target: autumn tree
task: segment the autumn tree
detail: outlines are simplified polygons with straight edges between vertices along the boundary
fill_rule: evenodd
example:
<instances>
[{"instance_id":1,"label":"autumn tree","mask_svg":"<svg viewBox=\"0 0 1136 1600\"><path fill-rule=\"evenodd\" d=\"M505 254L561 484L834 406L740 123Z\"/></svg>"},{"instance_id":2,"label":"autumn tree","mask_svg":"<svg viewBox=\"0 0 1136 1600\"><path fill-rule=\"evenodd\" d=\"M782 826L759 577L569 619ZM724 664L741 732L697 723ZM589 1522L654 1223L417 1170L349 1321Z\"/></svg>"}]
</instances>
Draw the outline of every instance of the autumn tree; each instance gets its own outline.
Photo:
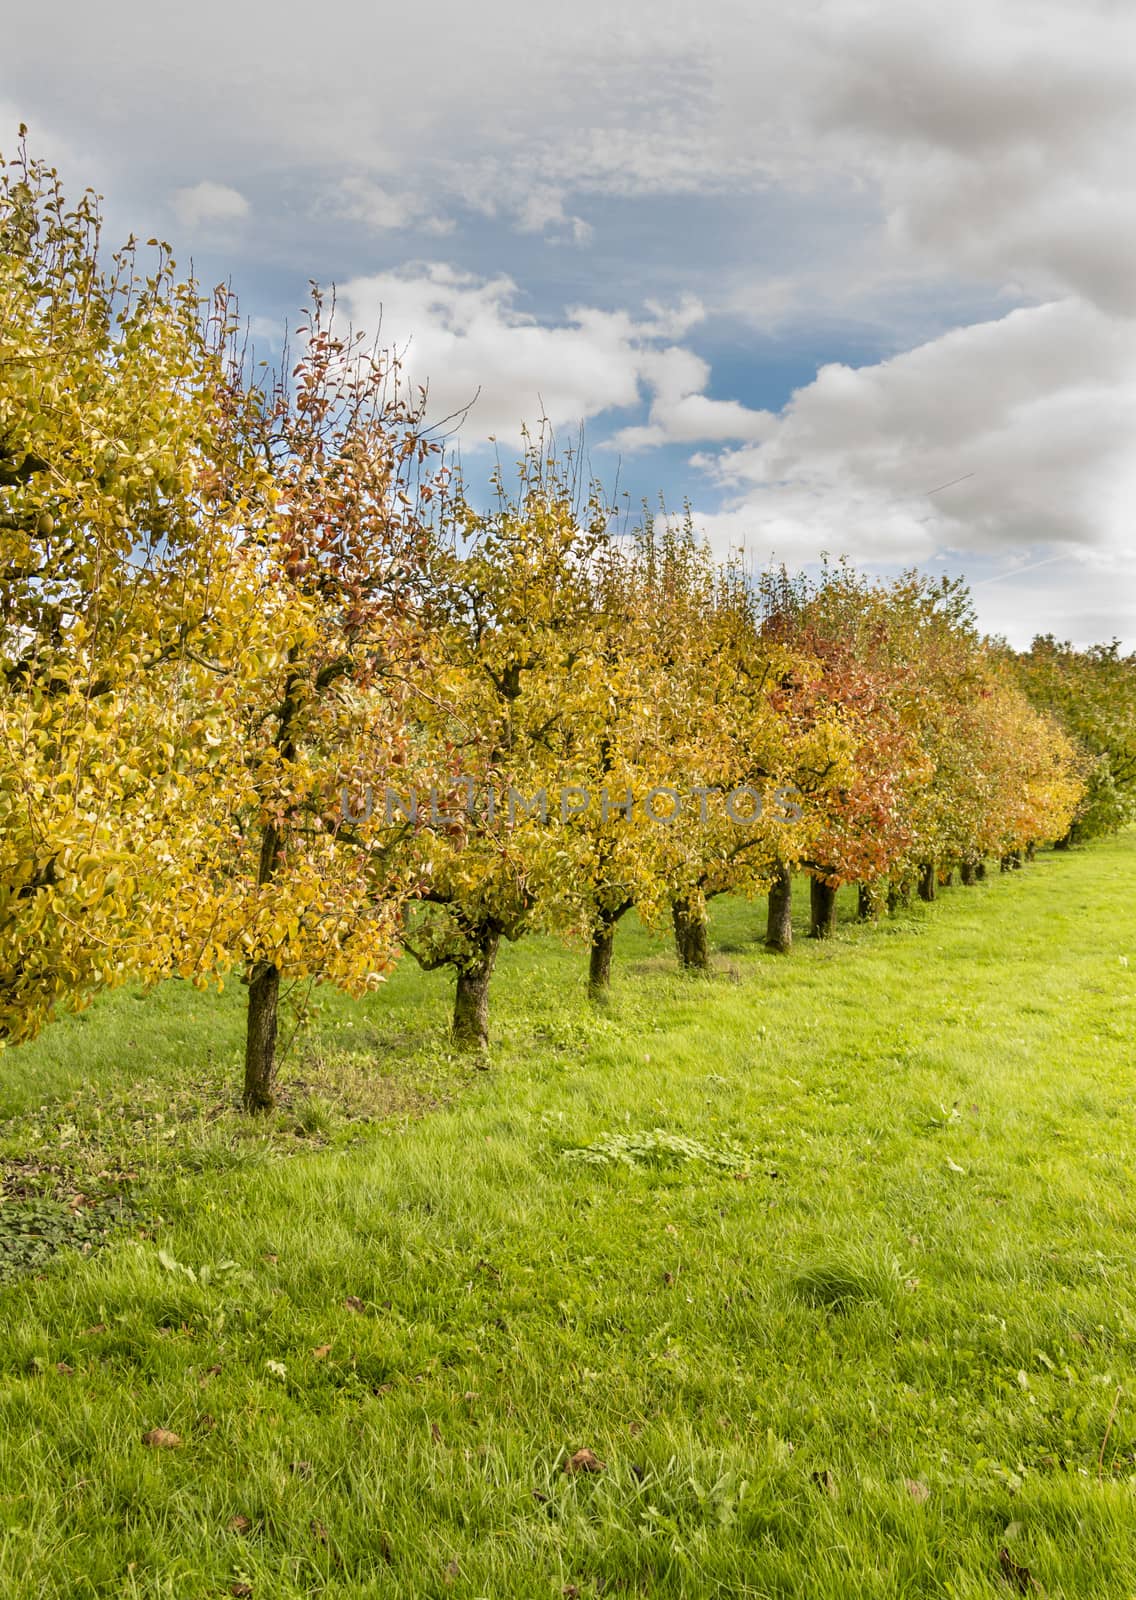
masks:
<instances>
[{"instance_id":1,"label":"autumn tree","mask_svg":"<svg viewBox=\"0 0 1136 1600\"><path fill-rule=\"evenodd\" d=\"M571 462L557 460L543 436L528 443L514 490L498 471L489 507L480 507L459 487L449 499L446 521L452 554L448 572L436 591L434 616L439 665L431 698L418 707L423 747L453 753L450 779L441 776L430 802L434 816L416 835L416 906L405 935L405 947L425 968L450 967L457 979L452 1034L459 1047L481 1049L488 1043L489 986L502 939L516 940L535 927L563 927L573 916L577 844L567 829L586 774L586 710L602 692L603 668L594 621L590 568L606 539L607 512L596 492L579 494Z\"/></svg>"},{"instance_id":2,"label":"autumn tree","mask_svg":"<svg viewBox=\"0 0 1136 1600\"><path fill-rule=\"evenodd\" d=\"M281 979L333 982L357 995L379 984L398 956L407 842L414 828L363 805L362 795L411 763L413 706L423 672L422 610L429 596L433 540L430 509L441 480L431 471L436 449L421 427L422 397L408 394L396 361L338 323L333 306L316 291L303 328L299 361L261 399L249 430L265 469L258 500L249 506L238 564L247 591L226 650L212 664L234 770L233 827L189 887L191 925L204 927L217 963L241 965L249 989L243 1103L254 1112L273 1104Z\"/></svg>"},{"instance_id":3,"label":"autumn tree","mask_svg":"<svg viewBox=\"0 0 1136 1600\"><path fill-rule=\"evenodd\" d=\"M231 380L232 306L223 294L207 302L155 240L151 270L143 274L134 241L107 258L101 248L98 201L89 192L70 208L56 173L21 150L0 175L0 1040L32 1036L60 1003L83 1004L97 988L165 970L154 917L192 866L194 821L211 801L215 746L208 716L202 716L200 654L212 651L227 608L229 559L252 466L240 438L241 397Z\"/></svg>"},{"instance_id":4,"label":"autumn tree","mask_svg":"<svg viewBox=\"0 0 1136 1600\"><path fill-rule=\"evenodd\" d=\"M1136 819L1136 655L1122 653L1118 641L1079 649L1050 635L1036 637L1028 652L1005 652L1007 661L1032 705L1056 718L1081 751L1085 789L1077 811L1066 834L1056 842L1062 848L1117 830Z\"/></svg>"}]
</instances>

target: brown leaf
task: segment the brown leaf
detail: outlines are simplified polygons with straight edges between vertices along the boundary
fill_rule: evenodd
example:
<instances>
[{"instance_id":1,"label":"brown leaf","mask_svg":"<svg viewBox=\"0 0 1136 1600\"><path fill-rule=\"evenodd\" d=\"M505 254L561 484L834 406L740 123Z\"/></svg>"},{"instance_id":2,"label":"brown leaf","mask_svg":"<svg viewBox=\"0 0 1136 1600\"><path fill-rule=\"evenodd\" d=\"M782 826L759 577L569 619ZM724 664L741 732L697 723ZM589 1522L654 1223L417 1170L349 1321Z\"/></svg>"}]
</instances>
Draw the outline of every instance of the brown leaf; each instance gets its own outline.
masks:
<instances>
[{"instance_id":1,"label":"brown leaf","mask_svg":"<svg viewBox=\"0 0 1136 1600\"><path fill-rule=\"evenodd\" d=\"M328 1344L313 1347L311 1352L315 1360L323 1360L330 1352L332 1347Z\"/></svg>"},{"instance_id":2,"label":"brown leaf","mask_svg":"<svg viewBox=\"0 0 1136 1600\"><path fill-rule=\"evenodd\" d=\"M211 1431L216 1425L215 1419L212 1414L206 1413L199 1414L195 1421L195 1428L200 1431L206 1432Z\"/></svg>"},{"instance_id":3,"label":"brown leaf","mask_svg":"<svg viewBox=\"0 0 1136 1600\"><path fill-rule=\"evenodd\" d=\"M349 1295L342 1301L345 1308L357 1313L363 1312L365 1308L364 1303L358 1296L353 1295Z\"/></svg>"},{"instance_id":4,"label":"brown leaf","mask_svg":"<svg viewBox=\"0 0 1136 1600\"><path fill-rule=\"evenodd\" d=\"M833 1499L837 1499L839 1493L834 1475L829 1469L812 1472L811 1477L813 1482Z\"/></svg>"},{"instance_id":5,"label":"brown leaf","mask_svg":"<svg viewBox=\"0 0 1136 1600\"><path fill-rule=\"evenodd\" d=\"M564 1463L563 1471L574 1474L580 1472L597 1473L606 1469L606 1463L598 1458L590 1448L582 1448L569 1457Z\"/></svg>"},{"instance_id":6,"label":"brown leaf","mask_svg":"<svg viewBox=\"0 0 1136 1600\"><path fill-rule=\"evenodd\" d=\"M1033 1590L1039 1590L1040 1586L1033 1577L1029 1568L1016 1562L1004 1546L999 1551L999 1563L1003 1576L1022 1593L1027 1593Z\"/></svg>"},{"instance_id":7,"label":"brown leaf","mask_svg":"<svg viewBox=\"0 0 1136 1600\"><path fill-rule=\"evenodd\" d=\"M250 1519L242 1514L237 1514L231 1518L228 1525L230 1530L241 1535L248 1533L252 1525Z\"/></svg>"},{"instance_id":8,"label":"brown leaf","mask_svg":"<svg viewBox=\"0 0 1136 1600\"><path fill-rule=\"evenodd\" d=\"M276 1253L266 1252L264 1255L264 1259L267 1263L274 1264L278 1263L278 1256Z\"/></svg>"},{"instance_id":9,"label":"brown leaf","mask_svg":"<svg viewBox=\"0 0 1136 1600\"><path fill-rule=\"evenodd\" d=\"M312 1468L311 1463L305 1460L300 1460L291 1462L290 1467L291 1472L298 1477L306 1479L311 1477L312 1473Z\"/></svg>"},{"instance_id":10,"label":"brown leaf","mask_svg":"<svg viewBox=\"0 0 1136 1600\"><path fill-rule=\"evenodd\" d=\"M438 1444L444 1446L445 1442L439 1426L436 1422L430 1422L431 1434L434 1441Z\"/></svg>"},{"instance_id":11,"label":"brown leaf","mask_svg":"<svg viewBox=\"0 0 1136 1600\"><path fill-rule=\"evenodd\" d=\"M904 1486L909 1496L917 1503L922 1504L929 1498L930 1491L926 1485L920 1481L904 1478Z\"/></svg>"},{"instance_id":12,"label":"brown leaf","mask_svg":"<svg viewBox=\"0 0 1136 1600\"><path fill-rule=\"evenodd\" d=\"M443 1571L443 1581L448 1585L452 1585L459 1574L460 1570L459 1561L455 1558L448 1562Z\"/></svg>"},{"instance_id":13,"label":"brown leaf","mask_svg":"<svg viewBox=\"0 0 1136 1600\"><path fill-rule=\"evenodd\" d=\"M162 1428L155 1428L143 1435L142 1442L151 1448L170 1449L180 1447L182 1442L180 1436L169 1430Z\"/></svg>"},{"instance_id":14,"label":"brown leaf","mask_svg":"<svg viewBox=\"0 0 1136 1600\"><path fill-rule=\"evenodd\" d=\"M72 1375L74 1369L64 1361L60 1361L56 1363L56 1371L62 1375Z\"/></svg>"},{"instance_id":15,"label":"brown leaf","mask_svg":"<svg viewBox=\"0 0 1136 1600\"><path fill-rule=\"evenodd\" d=\"M232 1596L237 1597L237 1600L250 1600L254 1592L252 1586L245 1582L237 1581L230 1586L229 1593Z\"/></svg>"},{"instance_id":16,"label":"brown leaf","mask_svg":"<svg viewBox=\"0 0 1136 1600\"><path fill-rule=\"evenodd\" d=\"M84 1336L101 1334L106 1332L106 1325L100 1322L82 1331Z\"/></svg>"}]
</instances>

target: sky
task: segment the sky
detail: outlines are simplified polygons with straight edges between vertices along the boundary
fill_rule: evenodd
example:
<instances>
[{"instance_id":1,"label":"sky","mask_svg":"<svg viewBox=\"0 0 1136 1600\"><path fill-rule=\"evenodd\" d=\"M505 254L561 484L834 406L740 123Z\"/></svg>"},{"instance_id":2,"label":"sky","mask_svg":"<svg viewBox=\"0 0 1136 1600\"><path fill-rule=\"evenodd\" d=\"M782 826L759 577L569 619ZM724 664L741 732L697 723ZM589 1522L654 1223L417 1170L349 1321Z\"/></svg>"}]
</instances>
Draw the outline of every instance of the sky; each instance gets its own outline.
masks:
<instances>
[{"instance_id":1,"label":"sky","mask_svg":"<svg viewBox=\"0 0 1136 1600\"><path fill-rule=\"evenodd\" d=\"M0 151L13 152L19 122L73 190L89 184L105 196L108 235L162 236L205 283L231 280L261 351L270 356L297 321L311 279L330 285L355 325L401 351L409 378L427 384L434 419L465 412L455 444L472 483L546 416L561 440L584 439L590 467L618 503L688 503L717 550L742 549L751 564L810 565L827 552L884 574L910 567L967 577L983 628L1025 646L1035 633L1136 644L1136 10L1125 0L891 0L705 1L698 7L661 0L404 5L200 0L178 9L143 0L49 0L6 18L0 69Z\"/></svg>"}]
</instances>

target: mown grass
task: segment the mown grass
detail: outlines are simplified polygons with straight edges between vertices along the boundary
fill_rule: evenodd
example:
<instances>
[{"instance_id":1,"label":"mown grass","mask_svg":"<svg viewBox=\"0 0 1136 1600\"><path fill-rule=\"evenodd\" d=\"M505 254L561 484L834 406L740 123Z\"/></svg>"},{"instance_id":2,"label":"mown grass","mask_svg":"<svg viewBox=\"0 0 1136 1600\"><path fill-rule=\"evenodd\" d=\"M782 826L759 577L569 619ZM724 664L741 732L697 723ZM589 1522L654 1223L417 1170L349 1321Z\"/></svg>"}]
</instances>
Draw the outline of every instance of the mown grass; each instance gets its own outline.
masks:
<instances>
[{"instance_id":1,"label":"mown grass","mask_svg":"<svg viewBox=\"0 0 1136 1600\"><path fill-rule=\"evenodd\" d=\"M541 940L507 951L496 984L492 1069L480 1072L447 1052L447 979L402 968L384 992L359 1007L328 998L290 1054L288 1102L266 1127L249 1127L234 1110L242 991L206 998L176 983L145 999L119 994L0 1060L8 1194L0 1225L34 1202L75 1217L106 1207L103 1248L61 1252L0 1290L0 1593L11 1597L608 1596L884 1597L1136 1595L1136 1311L1132 1040L1136 916L1130 904L1134 835L944 895L936 906L776 958L760 950L762 906L715 905L718 976L686 979L640 930L621 932L613 1004L588 1007L580 954ZM178 1434L174 1449L142 1443L155 1427Z\"/></svg>"}]
</instances>

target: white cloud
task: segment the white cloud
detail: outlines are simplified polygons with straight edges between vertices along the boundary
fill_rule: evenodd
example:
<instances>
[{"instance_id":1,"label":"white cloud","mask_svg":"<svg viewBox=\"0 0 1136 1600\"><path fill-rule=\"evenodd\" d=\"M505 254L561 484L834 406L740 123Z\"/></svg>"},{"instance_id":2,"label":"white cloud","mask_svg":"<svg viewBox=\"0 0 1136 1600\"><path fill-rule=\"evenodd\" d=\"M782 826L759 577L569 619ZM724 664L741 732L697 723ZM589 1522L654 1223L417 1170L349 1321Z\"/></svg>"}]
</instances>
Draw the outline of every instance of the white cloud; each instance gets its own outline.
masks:
<instances>
[{"instance_id":1,"label":"white cloud","mask_svg":"<svg viewBox=\"0 0 1136 1600\"><path fill-rule=\"evenodd\" d=\"M412 229L435 235L442 235L452 232L455 225L452 219L435 215L427 197L420 191L391 189L371 178L363 176L349 176L340 181L334 207L340 216L362 224L374 233Z\"/></svg>"},{"instance_id":2,"label":"white cloud","mask_svg":"<svg viewBox=\"0 0 1136 1600\"><path fill-rule=\"evenodd\" d=\"M824 366L776 419L766 419L758 442L700 462L728 492L727 508L702 519L714 539L789 560L814 560L824 549L876 561L922 562L938 551L994 553L1010 550L1111 560L1131 549L1136 467L1131 445L1136 428L1136 327L1071 299L1014 311L1002 319L956 330L887 361L855 370L840 364Z\"/></svg>"},{"instance_id":3,"label":"white cloud","mask_svg":"<svg viewBox=\"0 0 1136 1600\"><path fill-rule=\"evenodd\" d=\"M523 423L537 424L543 415L556 427L571 427L616 408L637 405L644 389L667 383L671 372L698 360L669 341L689 330L704 313L690 300L670 310L650 305L644 319L589 307L571 308L559 324L542 323L522 308L518 286L505 275L486 280L435 262L403 271L353 279L340 288L340 303L356 325L380 330L383 344L404 351L404 374L412 384L429 384L431 418L438 420L473 406L463 435L469 444L492 436L515 440Z\"/></svg>"},{"instance_id":4,"label":"white cloud","mask_svg":"<svg viewBox=\"0 0 1136 1600\"><path fill-rule=\"evenodd\" d=\"M173 198L175 213L183 226L192 229L202 226L238 221L249 213L249 202L236 188L208 180L203 180L195 185L177 190Z\"/></svg>"}]
</instances>

